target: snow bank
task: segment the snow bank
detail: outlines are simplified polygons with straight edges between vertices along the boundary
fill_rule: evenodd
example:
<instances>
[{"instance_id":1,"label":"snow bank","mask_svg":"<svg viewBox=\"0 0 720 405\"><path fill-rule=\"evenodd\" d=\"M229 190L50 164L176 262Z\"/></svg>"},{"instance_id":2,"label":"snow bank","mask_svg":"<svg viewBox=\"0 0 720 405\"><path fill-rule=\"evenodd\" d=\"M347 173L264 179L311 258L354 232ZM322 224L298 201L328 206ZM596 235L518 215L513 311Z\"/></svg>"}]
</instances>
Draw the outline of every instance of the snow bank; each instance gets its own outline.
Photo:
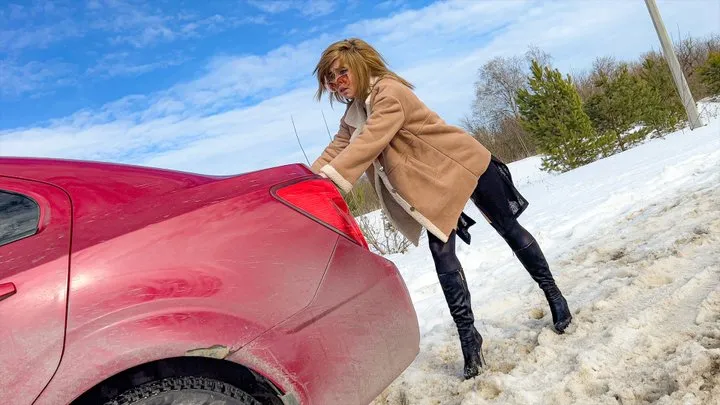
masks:
<instances>
[{"instance_id":1,"label":"snow bank","mask_svg":"<svg viewBox=\"0 0 720 405\"><path fill-rule=\"evenodd\" d=\"M474 380L462 381L462 359L456 332L437 281L426 240L406 254L392 256L405 279L417 310L422 334L420 355L404 374L376 400L373 404L567 404L720 403L720 175L720 105L707 103L701 106L707 125L694 131L683 130L561 175L549 175L539 171L539 157L509 164L515 181L531 205L519 220L539 241L575 316L565 336L550 331L551 318L542 294L499 236L482 220L472 230L473 242L470 247L459 241L458 254L468 276L478 328L485 338L485 355L490 367ZM466 212L479 220L483 219L474 207L468 204Z\"/></svg>"}]
</instances>

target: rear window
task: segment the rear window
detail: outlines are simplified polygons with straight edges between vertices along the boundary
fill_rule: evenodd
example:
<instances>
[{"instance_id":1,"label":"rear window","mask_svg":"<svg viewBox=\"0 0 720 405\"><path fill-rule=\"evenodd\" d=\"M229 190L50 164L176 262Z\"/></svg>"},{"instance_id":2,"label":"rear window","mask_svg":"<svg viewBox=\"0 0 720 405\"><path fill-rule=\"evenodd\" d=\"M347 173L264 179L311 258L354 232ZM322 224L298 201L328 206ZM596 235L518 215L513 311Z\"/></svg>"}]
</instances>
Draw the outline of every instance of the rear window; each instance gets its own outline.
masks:
<instances>
[{"instance_id":1,"label":"rear window","mask_svg":"<svg viewBox=\"0 0 720 405\"><path fill-rule=\"evenodd\" d=\"M19 194L4 191L0 191L0 246L4 245L35 234L37 231L39 220L39 205L33 200Z\"/></svg>"}]
</instances>

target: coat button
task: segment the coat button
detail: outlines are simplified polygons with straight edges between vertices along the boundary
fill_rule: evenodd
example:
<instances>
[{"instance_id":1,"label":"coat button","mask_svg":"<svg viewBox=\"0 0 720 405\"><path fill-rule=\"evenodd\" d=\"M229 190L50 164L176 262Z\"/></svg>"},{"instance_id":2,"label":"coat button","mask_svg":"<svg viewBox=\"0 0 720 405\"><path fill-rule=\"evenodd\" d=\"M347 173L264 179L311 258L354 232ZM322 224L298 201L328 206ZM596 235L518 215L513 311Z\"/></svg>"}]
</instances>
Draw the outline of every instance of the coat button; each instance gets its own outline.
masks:
<instances>
[{"instance_id":1,"label":"coat button","mask_svg":"<svg viewBox=\"0 0 720 405\"><path fill-rule=\"evenodd\" d=\"M392 190L392 194L393 193L397 194L397 190L393 188Z\"/></svg>"},{"instance_id":2,"label":"coat button","mask_svg":"<svg viewBox=\"0 0 720 405\"><path fill-rule=\"evenodd\" d=\"M414 212L416 210L415 207L411 206L410 209L410 211Z\"/></svg>"},{"instance_id":3,"label":"coat button","mask_svg":"<svg viewBox=\"0 0 720 405\"><path fill-rule=\"evenodd\" d=\"M379 171L384 172L384 167L380 167L379 170Z\"/></svg>"}]
</instances>

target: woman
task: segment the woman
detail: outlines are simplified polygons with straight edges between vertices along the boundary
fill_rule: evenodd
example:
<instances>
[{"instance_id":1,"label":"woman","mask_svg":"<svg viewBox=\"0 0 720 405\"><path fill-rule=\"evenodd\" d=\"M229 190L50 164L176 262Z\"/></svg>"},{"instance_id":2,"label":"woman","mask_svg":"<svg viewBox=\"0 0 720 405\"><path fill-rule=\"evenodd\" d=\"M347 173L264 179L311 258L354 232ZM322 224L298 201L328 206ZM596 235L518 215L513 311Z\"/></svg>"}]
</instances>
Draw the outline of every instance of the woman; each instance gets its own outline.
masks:
<instances>
[{"instance_id":1,"label":"woman","mask_svg":"<svg viewBox=\"0 0 720 405\"><path fill-rule=\"evenodd\" d=\"M423 227L427 230L430 249L442 289L459 333L464 362L464 376L467 380L477 375L484 362L481 349L482 337L475 328L470 296L462 267L455 253L455 239L458 231L467 238L468 218L461 212L470 198L515 253L520 261L544 292L551 309L555 331L561 334L571 321L571 315L566 302L556 284L538 243L516 220L527 203L513 186L506 166L494 158L484 146L459 128L447 124L416 97L411 84L388 69L382 56L370 45L358 38L335 42L324 51L315 71L319 86L316 96L318 100L328 91L332 100L347 104L338 133L312 167L313 171L331 180L345 192L349 192L357 180L366 172L379 197L383 210L399 231L417 246Z\"/></svg>"}]
</instances>

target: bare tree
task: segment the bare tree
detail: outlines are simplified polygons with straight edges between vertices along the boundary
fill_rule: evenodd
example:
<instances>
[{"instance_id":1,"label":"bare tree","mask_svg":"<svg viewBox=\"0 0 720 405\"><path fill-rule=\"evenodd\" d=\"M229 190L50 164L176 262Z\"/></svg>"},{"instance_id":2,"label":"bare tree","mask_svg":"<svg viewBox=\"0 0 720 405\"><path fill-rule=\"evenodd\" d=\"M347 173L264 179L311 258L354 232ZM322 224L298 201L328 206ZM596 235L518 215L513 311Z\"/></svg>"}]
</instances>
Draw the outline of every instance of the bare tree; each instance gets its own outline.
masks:
<instances>
[{"instance_id":1,"label":"bare tree","mask_svg":"<svg viewBox=\"0 0 720 405\"><path fill-rule=\"evenodd\" d=\"M355 218L364 235L370 247L378 254L383 255L402 253L406 253L412 243L399 232L385 215L382 211L379 218L371 214Z\"/></svg>"},{"instance_id":2,"label":"bare tree","mask_svg":"<svg viewBox=\"0 0 720 405\"><path fill-rule=\"evenodd\" d=\"M548 53L538 47L534 45L530 45L527 50L525 54L525 58L529 69L529 66L533 60L537 61L540 66L552 66L552 56Z\"/></svg>"},{"instance_id":3,"label":"bare tree","mask_svg":"<svg viewBox=\"0 0 720 405\"><path fill-rule=\"evenodd\" d=\"M377 253L383 255L398 253L404 253L408 250L410 243L392 224L382 211L378 216L376 212L380 207L380 203L374 189L366 176L363 176L352 191L344 196L359 226L371 248Z\"/></svg>"},{"instance_id":4,"label":"bare tree","mask_svg":"<svg viewBox=\"0 0 720 405\"><path fill-rule=\"evenodd\" d=\"M690 88L691 92L697 99L710 95L710 93L697 74L698 70L707 60L710 52L720 50L720 36L716 35L712 35L701 40L689 36L678 41L674 46L676 55L682 71Z\"/></svg>"},{"instance_id":5,"label":"bare tree","mask_svg":"<svg viewBox=\"0 0 720 405\"><path fill-rule=\"evenodd\" d=\"M594 85L591 73L585 69L581 71L573 71L571 74L572 79L577 91L580 96L581 100L585 101L591 97L600 90Z\"/></svg>"},{"instance_id":6,"label":"bare tree","mask_svg":"<svg viewBox=\"0 0 720 405\"><path fill-rule=\"evenodd\" d=\"M696 68L704 63L707 57L703 51L702 45L698 40L688 36L678 42L675 46L675 52L683 72L687 76L692 76L694 73Z\"/></svg>"},{"instance_id":7,"label":"bare tree","mask_svg":"<svg viewBox=\"0 0 720 405\"><path fill-rule=\"evenodd\" d=\"M464 119L462 125L495 154L507 161L511 161L524 158L532 155L536 152L530 136L519 123L520 114L516 99L517 92L527 87L527 74L531 61L535 60L542 65L550 65L552 61L551 55L532 45L524 56L496 57L488 61L478 70L472 116Z\"/></svg>"},{"instance_id":8,"label":"bare tree","mask_svg":"<svg viewBox=\"0 0 720 405\"><path fill-rule=\"evenodd\" d=\"M613 56L604 56L602 57L597 57L593 62L589 71L585 70L572 73L573 82L582 100L585 101L594 95L598 94L601 90L598 86L598 82L603 80L603 78L612 78L617 72L620 64Z\"/></svg>"},{"instance_id":9,"label":"bare tree","mask_svg":"<svg viewBox=\"0 0 720 405\"><path fill-rule=\"evenodd\" d=\"M716 34L713 34L701 41L702 49L705 54L714 53L720 52L720 35Z\"/></svg>"},{"instance_id":10,"label":"bare tree","mask_svg":"<svg viewBox=\"0 0 720 405\"><path fill-rule=\"evenodd\" d=\"M520 115L516 100L517 91L527 87L527 73L533 59L543 66L552 64L552 56L536 46L530 46L525 55L524 59L518 56L504 57L495 57L484 64L478 71L475 87L475 100L473 108L473 119L485 125L494 125L509 117L517 119Z\"/></svg>"},{"instance_id":11,"label":"bare tree","mask_svg":"<svg viewBox=\"0 0 720 405\"><path fill-rule=\"evenodd\" d=\"M496 57L485 63L478 71L478 79L475 85L475 93L476 97L473 110L475 118L487 126L493 122L501 120L506 117L519 117L519 111L516 101L516 94L519 89L524 88L526 80L526 64L522 58L514 56L512 57Z\"/></svg>"},{"instance_id":12,"label":"bare tree","mask_svg":"<svg viewBox=\"0 0 720 405\"><path fill-rule=\"evenodd\" d=\"M602 56L595 59L592 64L591 76L591 80L595 81L600 80L603 78L611 78L617 73L619 68L619 64L617 60L612 56Z\"/></svg>"}]
</instances>

